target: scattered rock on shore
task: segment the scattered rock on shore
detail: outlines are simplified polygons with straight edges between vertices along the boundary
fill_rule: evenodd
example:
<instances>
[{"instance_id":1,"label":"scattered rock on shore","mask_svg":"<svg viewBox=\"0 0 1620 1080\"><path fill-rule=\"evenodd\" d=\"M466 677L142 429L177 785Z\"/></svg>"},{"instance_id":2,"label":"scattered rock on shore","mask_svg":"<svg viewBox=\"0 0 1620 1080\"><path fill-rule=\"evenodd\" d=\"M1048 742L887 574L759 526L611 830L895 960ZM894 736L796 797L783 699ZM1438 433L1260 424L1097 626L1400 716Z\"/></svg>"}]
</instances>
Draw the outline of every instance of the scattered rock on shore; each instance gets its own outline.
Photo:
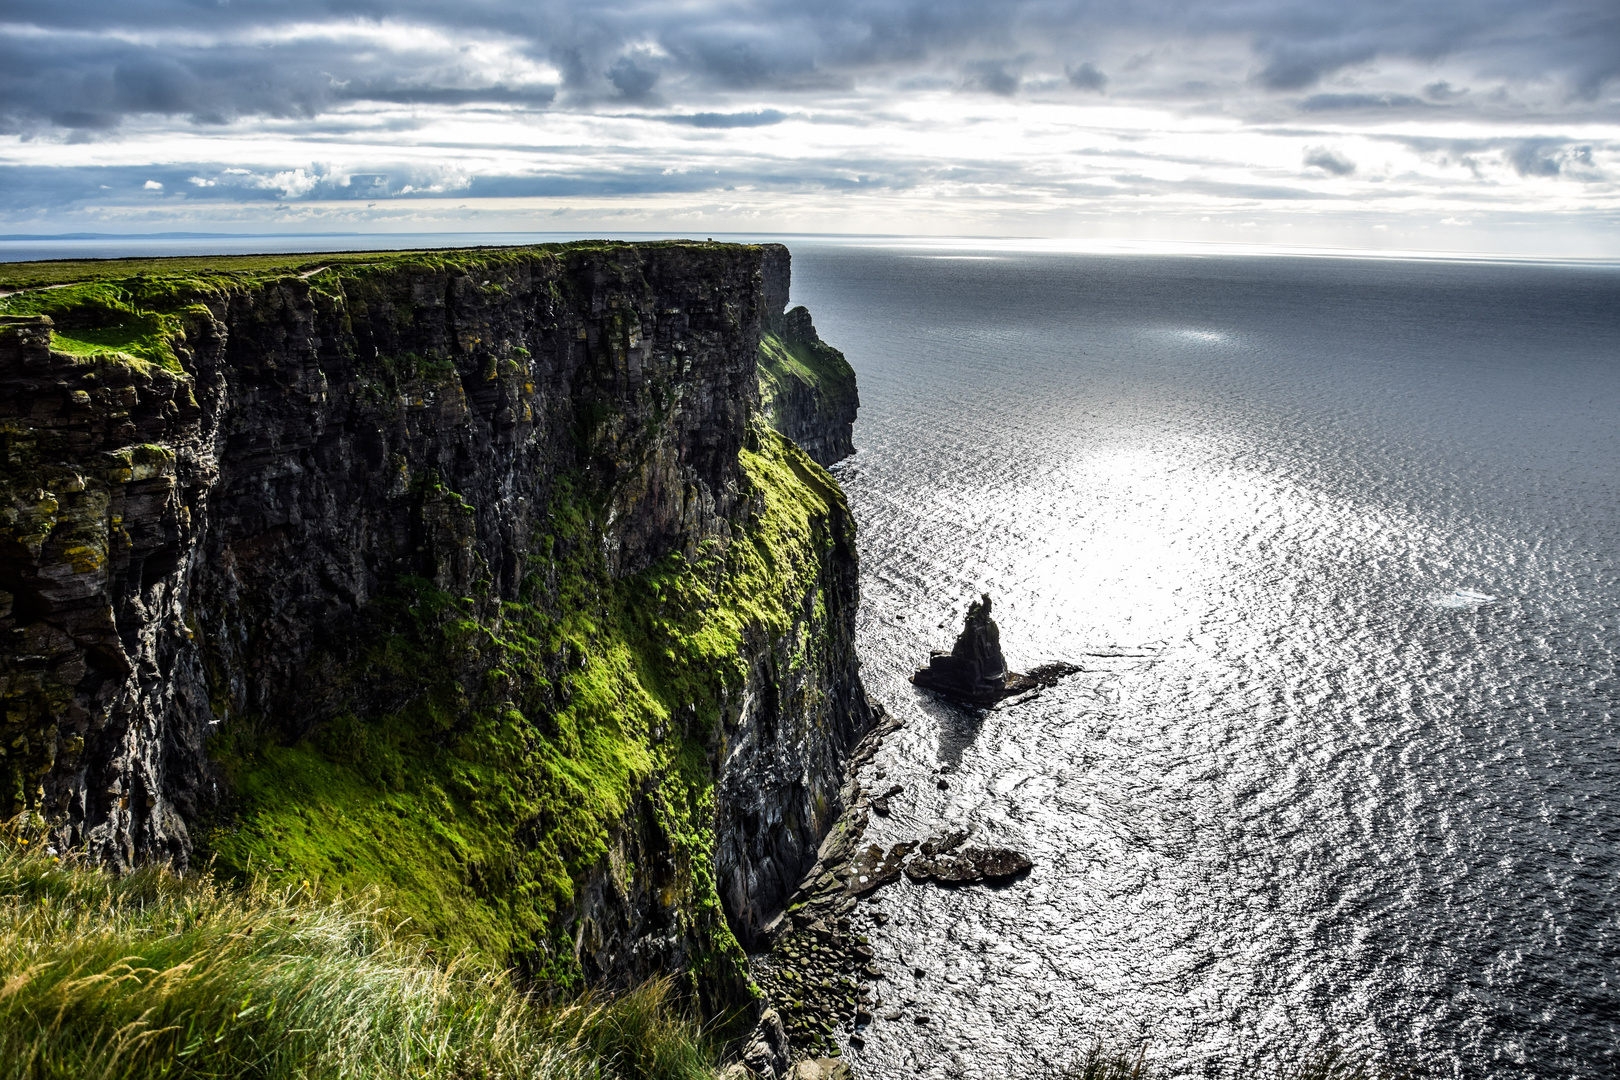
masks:
<instances>
[{"instance_id":1,"label":"scattered rock on shore","mask_svg":"<svg viewBox=\"0 0 1620 1080\"><path fill-rule=\"evenodd\" d=\"M889 799L903 792L904 788L899 784L893 784L884 792L880 795L875 795L870 798L870 807L872 811L880 816L888 816L890 812Z\"/></svg>"},{"instance_id":2,"label":"scattered rock on shore","mask_svg":"<svg viewBox=\"0 0 1620 1080\"><path fill-rule=\"evenodd\" d=\"M1006 848L986 847L967 847L955 852L942 852L932 855L920 855L904 865L904 872L914 882L932 881L941 885L958 885L982 882L997 883L1012 879L1032 868L1032 862L1023 854Z\"/></svg>"},{"instance_id":3,"label":"scattered rock on shore","mask_svg":"<svg viewBox=\"0 0 1620 1080\"><path fill-rule=\"evenodd\" d=\"M840 877L848 891L857 897L864 897L899 878L904 860L916 847L915 841L895 845L886 852L880 845L871 845L859 853L849 863L846 871L836 875Z\"/></svg>"},{"instance_id":4,"label":"scattered rock on shore","mask_svg":"<svg viewBox=\"0 0 1620 1080\"><path fill-rule=\"evenodd\" d=\"M1022 694L1030 695L1024 700L1036 700L1039 696L1039 691L1053 687L1064 678L1079 673L1082 669L1075 665L1064 662L1053 662L1038 666L1025 673L1009 673L1003 692L1003 697Z\"/></svg>"},{"instance_id":5,"label":"scattered rock on shore","mask_svg":"<svg viewBox=\"0 0 1620 1080\"><path fill-rule=\"evenodd\" d=\"M848 1063L832 1058L805 1059L797 1063L788 1075L787 1080L854 1080L854 1075Z\"/></svg>"},{"instance_id":6,"label":"scattered rock on shore","mask_svg":"<svg viewBox=\"0 0 1620 1080\"><path fill-rule=\"evenodd\" d=\"M885 978L869 941L854 931L853 918L859 902L905 875L913 882L949 886L1007 881L1031 869L1028 857L1007 848L967 845L968 829L950 827L921 841L860 847L870 809L903 789L892 784L882 796L864 796L854 773L874 757L883 737L900 727L900 721L886 715L852 754L848 781L841 795L846 808L818 849L817 861L802 880L784 912L766 930L772 942L771 952L753 961L753 974L765 995L767 1010L743 1052L746 1065L763 1077L784 1077L785 1060L797 1055L836 1054L835 1032L841 1027L857 1032L876 1018L903 1015L885 1005L869 982ZM801 1059L786 1072L787 1080L851 1080L846 1066L829 1056ZM881 926L888 918L880 909L871 909L872 922ZM926 1015L914 1018L921 1026L931 1023Z\"/></svg>"},{"instance_id":7,"label":"scattered rock on shore","mask_svg":"<svg viewBox=\"0 0 1620 1080\"><path fill-rule=\"evenodd\" d=\"M902 860L916 847L908 843L887 851L875 844L860 852L859 843L867 824L868 804L853 774L872 759L885 736L901 727L899 720L885 715L851 755L849 778L841 795L846 808L818 849L817 862L805 876L783 914L768 929L773 944L770 953L755 960L753 972L770 1008L779 1016L794 1055L836 1053L833 1032L842 1025L859 1025L862 1013L869 1018L881 1003L869 988L856 981L882 978L868 941L853 930L851 919L861 893L868 895L899 877ZM794 1069L831 1062L831 1057L796 1064ZM781 1076L781 1072L761 1072L760 1076ZM828 1073L829 1078L848 1074Z\"/></svg>"}]
</instances>

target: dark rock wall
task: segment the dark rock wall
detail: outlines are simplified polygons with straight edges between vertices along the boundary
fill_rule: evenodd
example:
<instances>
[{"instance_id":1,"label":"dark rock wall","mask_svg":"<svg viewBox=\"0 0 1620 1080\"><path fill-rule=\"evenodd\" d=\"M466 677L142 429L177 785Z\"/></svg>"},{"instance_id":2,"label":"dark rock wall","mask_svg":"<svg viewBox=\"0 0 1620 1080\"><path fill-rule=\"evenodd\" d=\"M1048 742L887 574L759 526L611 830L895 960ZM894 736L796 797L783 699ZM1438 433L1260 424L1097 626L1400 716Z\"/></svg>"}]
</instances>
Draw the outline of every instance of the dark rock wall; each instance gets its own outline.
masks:
<instances>
[{"instance_id":1,"label":"dark rock wall","mask_svg":"<svg viewBox=\"0 0 1620 1080\"><path fill-rule=\"evenodd\" d=\"M751 951L764 945L762 930L780 910L813 860L818 843L844 808L840 795L847 757L871 726L872 718L858 674L854 617L859 601L854 522L834 481L821 470L804 468L800 478L822 489L834 511L828 524L832 542L824 553L818 589L804 596L793 630L772 644L756 634L749 650L751 662L747 683L728 712L718 791L717 863L719 892L740 942Z\"/></svg>"},{"instance_id":2,"label":"dark rock wall","mask_svg":"<svg viewBox=\"0 0 1620 1080\"><path fill-rule=\"evenodd\" d=\"M50 350L50 320L0 324L0 446L5 502L0 508L0 691L5 707L0 812L33 811L62 826L62 839L85 840L115 866L145 858L185 860L190 848L185 823L209 785L202 748L211 719L202 661L188 617L189 572L207 529L208 495L220 477L215 445L227 390L217 362L223 351L223 328L204 318L186 355L199 366L187 376L149 365L89 365Z\"/></svg>"},{"instance_id":3,"label":"dark rock wall","mask_svg":"<svg viewBox=\"0 0 1620 1080\"><path fill-rule=\"evenodd\" d=\"M804 449L817 462L825 467L854 453L853 426L860 408L856 376L843 354L821 340L805 306L784 310L789 300L791 261L788 249L780 244L763 246L763 327L765 338L761 358L762 411L773 427Z\"/></svg>"},{"instance_id":4,"label":"dark rock wall","mask_svg":"<svg viewBox=\"0 0 1620 1080\"><path fill-rule=\"evenodd\" d=\"M785 245L775 244L761 245L762 259L762 329L768 332L780 332L782 319L790 299L791 275L791 253Z\"/></svg>"},{"instance_id":5,"label":"dark rock wall","mask_svg":"<svg viewBox=\"0 0 1620 1080\"><path fill-rule=\"evenodd\" d=\"M678 244L589 246L548 253L313 275L238 289L190 315L178 374L153 365L80 362L52 351L46 323L0 323L0 497L0 688L5 706L2 804L43 816L61 843L86 846L114 865L189 858L192 825L222 796L206 752L211 727L229 716L258 716L291 739L315 727L338 706L311 657L342 657L366 607L399 574L421 574L460 596L480 585L508 599L541 553L530 549L564 468L583 475L605 508L602 553L619 576L709 538L725 542L747 508L737 464L759 396L756 362L766 297L786 296L786 250ZM835 816L843 758L869 723L852 644L857 585L852 526L834 485L835 537L789 636L751 641L748 686L725 705L718 760L714 871L732 925L746 942L782 900ZM658 908L656 880L619 880L608 865L582 890L580 953L588 975L632 979L687 960L682 924ZM657 867L662 839L639 806L618 831L623 865ZM794 424L814 444L813 410Z\"/></svg>"}]
</instances>

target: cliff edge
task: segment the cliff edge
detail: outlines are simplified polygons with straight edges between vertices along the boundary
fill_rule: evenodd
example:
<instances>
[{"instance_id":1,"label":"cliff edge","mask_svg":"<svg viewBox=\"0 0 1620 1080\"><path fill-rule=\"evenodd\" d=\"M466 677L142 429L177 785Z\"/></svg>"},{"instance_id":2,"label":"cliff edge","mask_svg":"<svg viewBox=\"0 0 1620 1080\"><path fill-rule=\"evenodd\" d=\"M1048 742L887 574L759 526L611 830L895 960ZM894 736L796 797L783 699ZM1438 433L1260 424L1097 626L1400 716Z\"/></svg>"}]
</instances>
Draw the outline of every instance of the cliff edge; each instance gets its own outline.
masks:
<instances>
[{"instance_id":1,"label":"cliff edge","mask_svg":"<svg viewBox=\"0 0 1620 1080\"><path fill-rule=\"evenodd\" d=\"M618 985L679 971L712 1013L748 999L741 950L779 909L839 811L844 760L871 724L853 645L858 582L853 527L841 490L819 464L848 452L854 376L836 408L773 381L769 342L816 353L808 316L781 315L786 249L675 242L158 263L0 300L0 811L48 826L56 845L86 849L114 867L211 858L227 871L313 880L345 892L371 887L440 941L485 952L552 982Z\"/></svg>"},{"instance_id":2,"label":"cliff edge","mask_svg":"<svg viewBox=\"0 0 1620 1080\"><path fill-rule=\"evenodd\" d=\"M825 467L853 453L852 428L860 405L855 372L841 352L820 340L807 307L800 306L787 310L792 257L784 245L765 245L763 267L765 308L763 313L760 364L761 411L770 424Z\"/></svg>"}]
</instances>

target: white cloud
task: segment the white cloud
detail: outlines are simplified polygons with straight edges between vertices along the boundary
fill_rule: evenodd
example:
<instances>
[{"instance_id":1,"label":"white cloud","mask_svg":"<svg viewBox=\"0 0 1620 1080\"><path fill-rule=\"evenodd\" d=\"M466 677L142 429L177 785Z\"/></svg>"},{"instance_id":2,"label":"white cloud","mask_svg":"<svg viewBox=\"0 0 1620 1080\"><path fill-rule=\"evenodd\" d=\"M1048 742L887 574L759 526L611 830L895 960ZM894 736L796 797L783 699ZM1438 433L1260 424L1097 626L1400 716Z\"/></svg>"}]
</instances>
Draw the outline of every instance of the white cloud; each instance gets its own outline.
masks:
<instances>
[{"instance_id":1,"label":"white cloud","mask_svg":"<svg viewBox=\"0 0 1620 1080\"><path fill-rule=\"evenodd\" d=\"M1604 8L1597 0L1551 0L1531 11L1503 0L1432 0L1299 10L1304 0L1210 0L1193 18L1162 0L1106 8L1060 0L983 5L961 0L840 1L791 11L754 0L723 4L490 3L441 7L381 0L374 18L324 18L319 7L294 3L286 16L244 6L132 6L92 0L73 17L46 5L0 30L0 217L116 215L122 199L145 214L267 216L276 203L376 224L432 213L451 223L477 211L515 221L586 204L669 224L733 213L760 226L847 232L862 220L937 231L1152 229L1274 227L1327 238L1380 228L1468 222L1483 235L1516 236L1505 221L1573 222L1546 235L1612 235L1620 213L1620 42L1569 28ZM140 191L185 190L186 199L141 200ZM428 205L453 192L468 210Z\"/></svg>"},{"instance_id":2,"label":"white cloud","mask_svg":"<svg viewBox=\"0 0 1620 1080\"><path fill-rule=\"evenodd\" d=\"M316 177L299 168L294 170L279 172L267 177L260 178L259 184L264 187L279 190L284 198L292 198L307 194L315 188L317 181Z\"/></svg>"}]
</instances>

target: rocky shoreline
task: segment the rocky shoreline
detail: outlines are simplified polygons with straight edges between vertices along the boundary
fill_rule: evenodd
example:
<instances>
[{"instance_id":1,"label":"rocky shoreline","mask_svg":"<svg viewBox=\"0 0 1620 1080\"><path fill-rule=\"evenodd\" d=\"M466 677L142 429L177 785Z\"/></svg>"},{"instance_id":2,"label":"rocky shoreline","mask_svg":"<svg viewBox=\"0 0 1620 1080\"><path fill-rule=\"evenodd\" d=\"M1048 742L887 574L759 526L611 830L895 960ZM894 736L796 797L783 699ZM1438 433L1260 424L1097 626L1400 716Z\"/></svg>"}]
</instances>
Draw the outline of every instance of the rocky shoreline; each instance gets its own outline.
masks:
<instances>
[{"instance_id":1,"label":"rocky shoreline","mask_svg":"<svg viewBox=\"0 0 1620 1080\"><path fill-rule=\"evenodd\" d=\"M902 791L898 784L875 796L862 789L857 773L875 757L885 738L903 725L876 705L877 723L851 755L842 794L845 809L818 849L817 858L780 915L765 929L771 949L751 959L751 973L765 1000L761 1019L725 1080L784 1076L791 1080L852 1080L853 1074L840 1057L837 1033L845 1031L851 1046L863 1046L864 1032L875 1018L902 1019L905 1011L887 1005L881 990L886 977L860 924L884 925L888 916L875 905L880 890L904 877L917 884L928 882L944 887L1011 882L1031 870L1030 859L1013 850L967 844L969 831L959 828L885 848L861 843L872 812L887 813L887 800ZM928 1015L916 1014L914 1023L930 1024Z\"/></svg>"}]
</instances>

